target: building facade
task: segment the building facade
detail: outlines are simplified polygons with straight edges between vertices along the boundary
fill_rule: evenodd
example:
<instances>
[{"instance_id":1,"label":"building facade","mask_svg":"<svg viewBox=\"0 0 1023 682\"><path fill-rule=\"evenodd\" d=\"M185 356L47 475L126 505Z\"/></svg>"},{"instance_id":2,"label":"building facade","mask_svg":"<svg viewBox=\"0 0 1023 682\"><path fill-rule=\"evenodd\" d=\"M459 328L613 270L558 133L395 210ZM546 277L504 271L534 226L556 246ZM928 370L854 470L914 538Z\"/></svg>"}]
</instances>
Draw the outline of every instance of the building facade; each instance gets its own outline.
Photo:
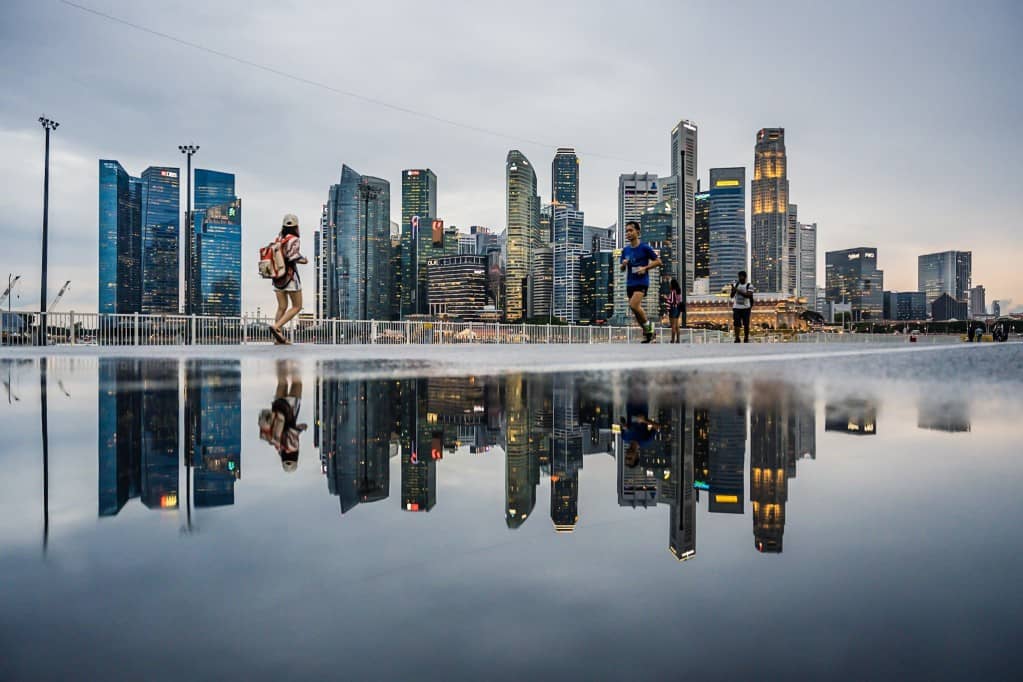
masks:
<instances>
[{"instance_id":1,"label":"building facade","mask_svg":"<svg viewBox=\"0 0 1023 682\"><path fill-rule=\"evenodd\" d=\"M883 296L883 316L886 320L909 321L919 321L926 320L928 316L924 292L904 292L884 291Z\"/></svg>"},{"instance_id":2,"label":"building facade","mask_svg":"<svg viewBox=\"0 0 1023 682\"><path fill-rule=\"evenodd\" d=\"M751 282L757 290L784 292L790 280L788 250L788 221L789 187L787 176L787 162L784 128L766 128L758 131L755 149L754 170L751 193Z\"/></svg>"},{"instance_id":3,"label":"building facade","mask_svg":"<svg viewBox=\"0 0 1023 682\"><path fill-rule=\"evenodd\" d=\"M432 239L419 239L420 229L424 228L429 232L432 227L432 222L437 216L437 176L431 169L407 169L402 171L402 220L400 228L401 236L401 269L396 278L401 310L401 315L426 313L425 288L425 260L438 255L428 253L429 248L424 242L432 246Z\"/></svg>"},{"instance_id":4,"label":"building facade","mask_svg":"<svg viewBox=\"0 0 1023 682\"><path fill-rule=\"evenodd\" d=\"M968 319L968 304L962 301L958 301L947 293L943 293L931 303L931 316L934 321L961 320Z\"/></svg>"},{"instance_id":5,"label":"building facade","mask_svg":"<svg viewBox=\"0 0 1023 682\"><path fill-rule=\"evenodd\" d=\"M235 194L235 178L234 174L206 169L195 169L194 174L194 208L186 242L186 276L185 289L187 313L197 315L218 315L241 316L241 201Z\"/></svg>"},{"instance_id":6,"label":"building facade","mask_svg":"<svg viewBox=\"0 0 1023 682\"><path fill-rule=\"evenodd\" d=\"M826 296L828 301L850 303L853 320L878 320L883 318L883 271L877 268L877 248L860 247L826 253Z\"/></svg>"},{"instance_id":7,"label":"building facade","mask_svg":"<svg viewBox=\"0 0 1023 682\"><path fill-rule=\"evenodd\" d=\"M639 221L644 211L661 200L658 175L649 173L633 173L619 175L618 197L617 248L622 248L625 243L624 233L626 221Z\"/></svg>"},{"instance_id":8,"label":"building facade","mask_svg":"<svg viewBox=\"0 0 1023 682\"><path fill-rule=\"evenodd\" d=\"M519 150L510 150L506 160L506 271L504 301L506 319L511 322L518 321L528 316L530 299L528 295L532 269L537 265L533 253L543 242L540 236L540 202L537 193L537 180L535 171L526 157Z\"/></svg>"},{"instance_id":9,"label":"building facade","mask_svg":"<svg viewBox=\"0 0 1023 682\"><path fill-rule=\"evenodd\" d=\"M817 283L817 223L799 223L796 232L797 236L796 285L796 296L806 299L808 308L816 311L816 304L815 295Z\"/></svg>"},{"instance_id":10,"label":"building facade","mask_svg":"<svg viewBox=\"0 0 1023 682\"><path fill-rule=\"evenodd\" d=\"M986 315L985 289L982 285L978 285L969 289L969 314L971 318L981 317Z\"/></svg>"},{"instance_id":11,"label":"building facade","mask_svg":"<svg viewBox=\"0 0 1023 682\"><path fill-rule=\"evenodd\" d=\"M135 219L139 212L132 202L132 178L117 161L100 159L99 164L99 252L98 275L99 313L140 313L141 301L141 225Z\"/></svg>"},{"instance_id":12,"label":"building facade","mask_svg":"<svg viewBox=\"0 0 1023 682\"><path fill-rule=\"evenodd\" d=\"M179 169L174 167L148 167L141 175L141 312L145 314L176 314L180 312L179 290L180 230L180 208Z\"/></svg>"},{"instance_id":13,"label":"building facade","mask_svg":"<svg viewBox=\"0 0 1023 682\"><path fill-rule=\"evenodd\" d=\"M928 307L944 292L957 301L967 302L972 283L972 251L953 251L955 250L922 255L918 257L918 290L926 293Z\"/></svg>"},{"instance_id":14,"label":"building facade","mask_svg":"<svg viewBox=\"0 0 1023 682\"><path fill-rule=\"evenodd\" d=\"M696 212L695 197L698 181L697 151L698 147L698 129L694 121L682 120L671 131L671 175L677 178L677 194L678 210L676 214L676 229L673 238L673 250L677 255L678 263L669 273L679 279L688 292L692 292L695 267L695 218Z\"/></svg>"},{"instance_id":15,"label":"building facade","mask_svg":"<svg viewBox=\"0 0 1023 682\"><path fill-rule=\"evenodd\" d=\"M428 273L428 291L429 311L431 315L452 317L468 321L475 321L481 319L481 314L488 303L487 291L488 287L488 255L454 255L432 259L427 263Z\"/></svg>"},{"instance_id":16,"label":"building facade","mask_svg":"<svg viewBox=\"0 0 1023 682\"><path fill-rule=\"evenodd\" d=\"M533 249L533 262L528 281L527 292L528 300L526 316L530 318L549 318L553 311L554 263L554 250L550 245Z\"/></svg>"},{"instance_id":17,"label":"building facade","mask_svg":"<svg viewBox=\"0 0 1023 682\"><path fill-rule=\"evenodd\" d=\"M552 163L552 204L578 210L580 206L579 199L579 160L573 148L558 148Z\"/></svg>"},{"instance_id":18,"label":"building facade","mask_svg":"<svg viewBox=\"0 0 1023 682\"><path fill-rule=\"evenodd\" d=\"M709 280L710 274L710 192L700 190L699 183L695 197L694 247L695 251L694 260L694 280Z\"/></svg>"},{"instance_id":19,"label":"building facade","mask_svg":"<svg viewBox=\"0 0 1023 682\"><path fill-rule=\"evenodd\" d=\"M569 242L553 243L554 275L553 289L554 301L554 317L571 324L576 324L580 318L581 301L580 292L580 269L583 252L581 244Z\"/></svg>"},{"instance_id":20,"label":"building facade","mask_svg":"<svg viewBox=\"0 0 1023 682\"><path fill-rule=\"evenodd\" d=\"M580 309L579 314L580 322L601 323L610 320L614 312L614 287L616 264L613 249L594 251L581 257L580 262Z\"/></svg>"},{"instance_id":21,"label":"building facade","mask_svg":"<svg viewBox=\"0 0 1023 682\"><path fill-rule=\"evenodd\" d=\"M719 293L736 279L738 271L747 270L747 246L745 222L746 172L744 167L710 169L709 210L709 290L711 294Z\"/></svg>"}]
</instances>

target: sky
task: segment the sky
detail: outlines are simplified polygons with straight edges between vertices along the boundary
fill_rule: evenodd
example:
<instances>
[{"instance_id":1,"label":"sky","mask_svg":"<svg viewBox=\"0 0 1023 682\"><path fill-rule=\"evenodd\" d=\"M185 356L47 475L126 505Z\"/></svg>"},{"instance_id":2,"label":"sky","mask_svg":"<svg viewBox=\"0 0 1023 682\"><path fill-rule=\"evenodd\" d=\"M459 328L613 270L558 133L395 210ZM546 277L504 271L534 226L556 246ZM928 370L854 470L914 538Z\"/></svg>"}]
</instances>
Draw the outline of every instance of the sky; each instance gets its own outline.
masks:
<instances>
[{"instance_id":1,"label":"sky","mask_svg":"<svg viewBox=\"0 0 1023 682\"><path fill-rule=\"evenodd\" d=\"M887 290L915 290L917 255L952 249L973 251L973 283L1003 302L1002 311L1023 310L1023 277L1014 257L1023 250L1017 164L1023 150L1017 130L1023 98L1023 5L1012 2L809 3L567 2L466 3L449 1L360 3L227 1L206 3L73 0L95 11L235 57L226 58L98 16L59 0L5 0L0 7L0 170L0 275L21 274L13 305L28 309L39 306L43 168L42 114L61 123L51 141L49 299L66 279L72 286L57 310L93 311L97 308L98 159L117 159L134 176L150 165L185 165L178 144L200 144L193 166L233 172L243 205L243 312L272 307L272 294L256 273L257 249L275 235L285 212L298 214L307 240L343 164L391 181L391 219L400 220L400 170L428 166L439 176L438 212L448 225L505 227L504 163L508 149L521 149L537 168L540 195L550 200L550 163L557 146L575 146L581 158L580 203L588 225L611 225L617 218L617 176L634 171L668 173L671 128L685 117L699 125L698 166L705 183L711 167L752 166L756 130L785 127L791 199L802 222L818 223L819 285L824 285L824 251L874 245Z\"/></svg>"}]
</instances>

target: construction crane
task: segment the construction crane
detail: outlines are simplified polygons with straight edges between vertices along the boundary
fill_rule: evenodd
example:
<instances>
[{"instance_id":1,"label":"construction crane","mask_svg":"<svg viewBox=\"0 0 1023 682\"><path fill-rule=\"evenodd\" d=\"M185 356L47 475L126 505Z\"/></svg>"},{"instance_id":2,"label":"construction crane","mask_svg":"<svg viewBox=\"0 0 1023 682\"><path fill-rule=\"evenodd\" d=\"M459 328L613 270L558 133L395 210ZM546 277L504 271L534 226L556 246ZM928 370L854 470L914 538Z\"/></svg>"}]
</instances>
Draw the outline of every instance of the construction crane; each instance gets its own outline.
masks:
<instances>
[{"instance_id":1,"label":"construction crane","mask_svg":"<svg viewBox=\"0 0 1023 682\"><path fill-rule=\"evenodd\" d=\"M71 281L69 279L61 288L47 309L47 313L52 312L54 308L62 298L68 289L70 285Z\"/></svg>"},{"instance_id":2,"label":"construction crane","mask_svg":"<svg viewBox=\"0 0 1023 682\"><path fill-rule=\"evenodd\" d=\"M5 303L12 292L14 285L19 281L21 276L18 275L13 277L9 284L7 288L0 297L0 307Z\"/></svg>"}]
</instances>

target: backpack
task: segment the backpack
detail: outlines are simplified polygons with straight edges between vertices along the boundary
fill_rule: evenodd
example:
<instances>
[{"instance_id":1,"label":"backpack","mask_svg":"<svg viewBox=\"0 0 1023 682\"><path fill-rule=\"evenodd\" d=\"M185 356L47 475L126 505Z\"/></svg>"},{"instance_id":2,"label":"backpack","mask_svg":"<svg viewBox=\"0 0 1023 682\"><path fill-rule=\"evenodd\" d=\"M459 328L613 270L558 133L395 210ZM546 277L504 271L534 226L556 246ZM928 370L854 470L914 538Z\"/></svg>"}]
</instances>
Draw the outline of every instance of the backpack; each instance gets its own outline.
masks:
<instances>
[{"instance_id":1,"label":"backpack","mask_svg":"<svg viewBox=\"0 0 1023 682\"><path fill-rule=\"evenodd\" d=\"M279 280L287 274L288 270L288 263L285 257L284 248L287 239L293 237L289 235L282 239L279 237L259 250L259 262L258 267L260 276L265 279Z\"/></svg>"},{"instance_id":2,"label":"backpack","mask_svg":"<svg viewBox=\"0 0 1023 682\"><path fill-rule=\"evenodd\" d=\"M259 435L260 439L266 441L276 448L280 450L283 439L283 433L285 428L286 418L281 412L270 409L265 409L260 412L258 421L259 427Z\"/></svg>"}]
</instances>

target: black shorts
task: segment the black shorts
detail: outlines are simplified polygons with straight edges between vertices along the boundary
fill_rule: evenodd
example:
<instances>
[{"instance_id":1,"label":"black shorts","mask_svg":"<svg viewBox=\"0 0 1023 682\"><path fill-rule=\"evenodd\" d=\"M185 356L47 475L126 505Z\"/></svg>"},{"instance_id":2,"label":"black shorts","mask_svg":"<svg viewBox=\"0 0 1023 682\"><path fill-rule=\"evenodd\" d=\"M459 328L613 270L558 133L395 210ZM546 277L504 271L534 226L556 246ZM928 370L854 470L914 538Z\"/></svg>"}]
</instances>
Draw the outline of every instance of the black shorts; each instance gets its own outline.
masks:
<instances>
[{"instance_id":1,"label":"black shorts","mask_svg":"<svg viewBox=\"0 0 1023 682\"><path fill-rule=\"evenodd\" d=\"M641 292L645 296L648 290L648 285L627 285L626 290L627 298L631 299L632 295L636 292Z\"/></svg>"},{"instance_id":2,"label":"black shorts","mask_svg":"<svg viewBox=\"0 0 1023 682\"><path fill-rule=\"evenodd\" d=\"M669 318L675 319L681 317L681 305L672 305L669 310Z\"/></svg>"},{"instance_id":3,"label":"black shorts","mask_svg":"<svg viewBox=\"0 0 1023 682\"><path fill-rule=\"evenodd\" d=\"M742 326L747 330L749 330L751 313L751 308L733 308L733 322L736 327Z\"/></svg>"}]
</instances>

